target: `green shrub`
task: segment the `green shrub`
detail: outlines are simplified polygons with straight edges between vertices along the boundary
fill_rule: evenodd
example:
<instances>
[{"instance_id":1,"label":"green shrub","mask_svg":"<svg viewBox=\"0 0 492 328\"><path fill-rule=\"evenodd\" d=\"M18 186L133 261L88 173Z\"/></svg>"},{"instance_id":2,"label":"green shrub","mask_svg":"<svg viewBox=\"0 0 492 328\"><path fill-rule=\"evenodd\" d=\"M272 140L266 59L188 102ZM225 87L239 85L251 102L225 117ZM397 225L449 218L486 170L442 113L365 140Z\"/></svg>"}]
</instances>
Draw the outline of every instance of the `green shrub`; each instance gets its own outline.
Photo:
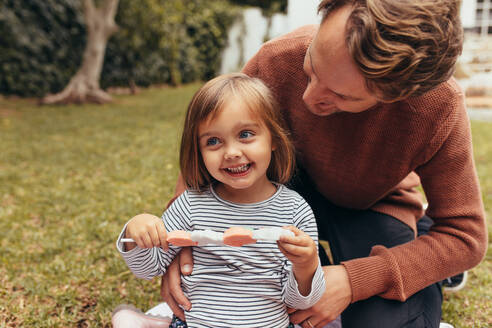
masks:
<instances>
[{"instance_id":1,"label":"green shrub","mask_svg":"<svg viewBox=\"0 0 492 328\"><path fill-rule=\"evenodd\" d=\"M220 55L227 42L227 32L239 11L226 0L120 0L116 20L119 30L108 42L101 80L101 87L118 86L127 86L133 83L143 86L162 83L176 85L181 83L210 78L215 75L220 66ZM86 41L86 33L80 0L5 0L0 10L0 94L26 96L39 96L60 91L68 82L80 65Z\"/></svg>"},{"instance_id":2,"label":"green shrub","mask_svg":"<svg viewBox=\"0 0 492 328\"><path fill-rule=\"evenodd\" d=\"M78 0L3 0L0 9L0 94L13 94L21 96L38 96L59 90L67 83L80 64L86 38L85 29L83 25L83 18Z\"/></svg>"},{"instance_id":3,"label":"green shrub","mask_svg":"<svg viewBox=\"0 0 492 328\"><path fill-rule=\"evenodd\" d=\"M238 11L226 1L222 0L209 1L203 0L186 1L176 0L142 0L138 1L122 0L116 19L121 30L108 42L107 54L102 76L101 84L105 86L114 85L127 85L131 81L138 85L144 86L157 83L169 83L175 85L186 82L209 78L215 75L220 66L220 55L227 42L227 32L233 21Z\"/></svg>"}]
</instances>

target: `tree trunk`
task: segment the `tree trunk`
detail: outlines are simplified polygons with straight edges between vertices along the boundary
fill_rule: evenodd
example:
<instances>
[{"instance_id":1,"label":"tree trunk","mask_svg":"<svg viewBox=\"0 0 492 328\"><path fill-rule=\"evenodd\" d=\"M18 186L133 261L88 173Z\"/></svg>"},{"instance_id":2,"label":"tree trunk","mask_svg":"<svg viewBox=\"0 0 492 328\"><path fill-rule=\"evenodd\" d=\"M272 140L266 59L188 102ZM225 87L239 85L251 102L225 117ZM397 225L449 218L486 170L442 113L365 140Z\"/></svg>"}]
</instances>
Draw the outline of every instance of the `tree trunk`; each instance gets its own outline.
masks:
<instances>
[{"instance_id":1,"label":"tree trunk","mask_svg":"<svg viewBox=\"0 0 492 328\"><path fill-rule=\"evenodd\" d=\"M103 4L98 8L95 7L93 0L84 0L84 13L86 25L88 33L87 44L84 51L82 65L66 86L64 90L58 93L45 96L41 101L42 104L92 103L103 103L110 102L112 99L110 95L100 88L99 82L102 69L107 42L110 36L116 32L117 26L114 20L118 5L118 0L105 0Z\"/></svg>"}]
</instances>

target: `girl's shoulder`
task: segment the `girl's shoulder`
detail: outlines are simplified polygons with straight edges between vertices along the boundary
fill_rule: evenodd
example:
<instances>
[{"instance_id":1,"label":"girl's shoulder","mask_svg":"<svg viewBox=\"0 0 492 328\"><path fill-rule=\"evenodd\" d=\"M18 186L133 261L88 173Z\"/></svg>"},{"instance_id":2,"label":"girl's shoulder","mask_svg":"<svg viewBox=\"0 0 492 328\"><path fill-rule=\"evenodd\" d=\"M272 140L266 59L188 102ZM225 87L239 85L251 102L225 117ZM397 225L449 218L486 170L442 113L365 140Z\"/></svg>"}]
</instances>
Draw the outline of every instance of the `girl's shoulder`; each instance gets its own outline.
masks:
<instances>
[{"instance_id":1,"label":"girl's shoulder","mask_svg":"<svg viewBox=\"0 0 492 328\"><path fill-rule=\"evenodd\" d=\"M278 196L281 200L293 202L297 204L305 203L306 202L302 196L296 191L287 187L287 186L280 184L278 184L279 191Z\"/></svg>"},{"instance_id":2,"label":"girl's shoulder","mask_svg":"<svg viewBox=\"0 0 492 328\"><path fill-rule=\"evenodd\" d=\"M209 201L215 199L212 192L211 191L208 187L203 190L197 191L199 190L190 190L188 189L183 192L177 199L179 199L188 203L205 201Z\"/></svg>"},{"instance_id":3,"label":"girl's shoulder","mask_svg":"<svg viewBox=\"0 0 492 328\"><path fill-rule=\"evenodd\" d=\"M209 189L203 191L189 190L187 189L172 202L166 210L165 212L172 213L186 213L186 215L192 216L192 215L196 209L204 206L209 207L215 204L216 202Z\"/></svg>"}]
</instances>

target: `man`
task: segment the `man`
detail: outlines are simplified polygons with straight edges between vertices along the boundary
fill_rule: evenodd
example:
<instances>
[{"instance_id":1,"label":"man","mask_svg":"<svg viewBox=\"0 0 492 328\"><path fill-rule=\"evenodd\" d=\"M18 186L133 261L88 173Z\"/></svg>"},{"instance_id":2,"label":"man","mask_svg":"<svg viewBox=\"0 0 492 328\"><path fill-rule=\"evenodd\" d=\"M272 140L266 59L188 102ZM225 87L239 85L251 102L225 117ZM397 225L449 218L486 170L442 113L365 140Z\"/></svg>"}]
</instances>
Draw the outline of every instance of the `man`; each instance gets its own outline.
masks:
<instances>
[{"instance_id":1,"label":"man","mask_svg":"<svg viewBox=\"0 0 492 328\"><path fill-rule=\"evenodd\" d=\"M439 281L477 265L485 254L487 239L484 211L472 154L470 129L461 91L451 76L462 46L462 31L459 19L459 0L324 0L318 5L323 18L320 26L307 26L267 43L242 69L246 74L261 78L272 89L284 111L298 154L300 171L292 185L310 204L316 216L320 238L329 242L334 263L323 267L327 287L323 299L311 309L292 312L291 321L305 327L322 327L342 313L342 327L439 327L442 298ZM184 315L178 305L191 306L179 290L179 279L171 275L170 281L163 279L162 294L175 313ZM188 252L181 257L181 272L189 274L192 262ZM424 214L420 193L416 189L421 183L429 204ZM177 194L183 190L178 182ZM422 229L427 223L431 230Z\"/></svg>"}]
</instances>

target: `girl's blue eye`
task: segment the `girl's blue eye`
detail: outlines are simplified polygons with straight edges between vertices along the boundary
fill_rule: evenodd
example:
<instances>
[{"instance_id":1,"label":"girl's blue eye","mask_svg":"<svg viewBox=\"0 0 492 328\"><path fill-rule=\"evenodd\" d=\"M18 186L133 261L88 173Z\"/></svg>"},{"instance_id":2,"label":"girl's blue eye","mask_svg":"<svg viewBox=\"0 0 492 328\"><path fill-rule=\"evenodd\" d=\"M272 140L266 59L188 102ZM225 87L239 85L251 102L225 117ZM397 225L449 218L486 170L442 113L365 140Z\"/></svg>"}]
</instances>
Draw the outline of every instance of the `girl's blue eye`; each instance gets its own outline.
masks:
<instances>
[{"instance_id":1,"label":"girl's blue eye","mask_svg":"<svg viewBox=\"0 0 492 328\"><path fill-rule=\"evenodd\" d=\"M254 136L253 132L249 131L241 131L239 135L240 138L249 138L253 136Z\"/></svg>"},{"instance_id":2,"label":"girl's blue eye","mask_svg":"<svg viewBox=\"0 0 492 328\"><path fill-rule=\"evenodd\" d=\"M206 145L209 146L213 146L218 144L219 143L219 139L215 137L213 137L208 139L207 140Z\"/></svg>"}]
</instances>

